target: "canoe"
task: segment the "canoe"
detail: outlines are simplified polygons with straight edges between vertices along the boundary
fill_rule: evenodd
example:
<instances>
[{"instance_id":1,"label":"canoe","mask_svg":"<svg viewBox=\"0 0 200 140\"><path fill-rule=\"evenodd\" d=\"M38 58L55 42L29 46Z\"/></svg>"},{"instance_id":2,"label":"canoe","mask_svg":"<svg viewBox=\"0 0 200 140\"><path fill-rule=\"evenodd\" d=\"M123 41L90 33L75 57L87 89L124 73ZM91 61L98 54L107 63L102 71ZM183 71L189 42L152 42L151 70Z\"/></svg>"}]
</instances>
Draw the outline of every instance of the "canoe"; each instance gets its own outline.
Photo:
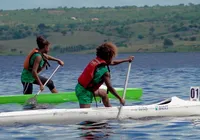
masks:
<instances>
[{"instance_id":1,"label":"canoe","mask_svg":"<svg viewBox=\"0 0 200 140\"><path fill-rule=\"evenodd\" d=\"M56 94L48 93L40 93L37 97L38 104L39 103L44 103L55 104L67 102L76 102L78 101L76 96L75 93L76 92L61 92ZM29 99L35 95L31 94L33 95L25 95L22 94L18 95L1 95L0 98L0 104L4 104L13 103L23 104ZM138 100L141 98L142 94L142 89L140 88L127 88L126 93L126 99L131 100ZM119 93L121 97L123 93L123 88L115 88L118 93ZM110 93L107 95L112 99L117 99ZM103 87L102 85L101 88L105 89L104 85ZM97 98L97 100L100 100L100 98Z\"/></svg>"},{"instance_id":2,"label":"canoe","mask_svg":"<svg viewBox=\"0 0 200 140\"><path fill-rule=\"evenodd\" d=\"M97 108L75 109L51 109L29 110L22 111L6 112L0 112L0 124L3 125L29 124L35 124L39 123L46 124L52 124L56 123L67 124L80 124L81 122L88 121L98 122L99 121L113 119L117 119L120 107L101 107ZM194 101L184 100L175 96L170 98L154 104L146 105L123 106L121 112L119 116L120 119L136 119L150 117L179 117L196 116L200 116L200 101Z\"/></svg>"}]
</instances>

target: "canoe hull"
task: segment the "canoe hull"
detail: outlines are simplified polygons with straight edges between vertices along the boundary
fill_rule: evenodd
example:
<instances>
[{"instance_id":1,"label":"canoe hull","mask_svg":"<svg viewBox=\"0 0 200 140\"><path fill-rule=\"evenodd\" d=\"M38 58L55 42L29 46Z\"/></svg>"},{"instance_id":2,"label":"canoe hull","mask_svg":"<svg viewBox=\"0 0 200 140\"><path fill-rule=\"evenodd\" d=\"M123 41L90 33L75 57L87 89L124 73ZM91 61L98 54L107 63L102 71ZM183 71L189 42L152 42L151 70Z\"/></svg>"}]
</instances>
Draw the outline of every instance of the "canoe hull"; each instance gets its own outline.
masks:
<instances>
[{"instance_id":1,"label":"canoe hull","mask_svg":"<svg viewBox=\"0 0 200 140\"><path fill-rule=\"evenodd\" d=\"M25 124L46 123L55 124L53 123L72 124L78 124L84 121L99 121L104 120L117 119L118 112L120 107L110 107L106 108L104 107L100 107L100 108L78 109L57 109L35 110L20 111L12 112L4 112L0 113L0 124L2 125ZM123 106L120 115L119 119L138 119L148 117L180 117L195 116L199 116L200 114L200 102L188 101L182 100L176 97L173 97L171 102L170 103L160 104L161 103L149 105L127 106Z\"/></svg>"}]
</instances>

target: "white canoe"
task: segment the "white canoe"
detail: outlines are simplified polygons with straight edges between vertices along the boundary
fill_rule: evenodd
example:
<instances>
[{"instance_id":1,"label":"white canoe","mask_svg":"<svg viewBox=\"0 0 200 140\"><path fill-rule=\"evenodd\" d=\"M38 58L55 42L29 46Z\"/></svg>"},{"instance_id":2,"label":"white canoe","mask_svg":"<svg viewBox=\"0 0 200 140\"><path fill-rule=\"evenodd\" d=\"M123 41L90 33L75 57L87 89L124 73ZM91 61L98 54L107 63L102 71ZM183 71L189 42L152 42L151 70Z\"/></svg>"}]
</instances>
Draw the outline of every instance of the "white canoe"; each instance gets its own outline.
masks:
<instances>
[{"instance_id":1,"label":"white canoe","mask_svg":"<svg viewBox=\"0 0 200 140\"><path fill-rule=\"evenodd\" d=\"M0 125L26 124L39 123L47 123L51 124L56 123L77 124L84 121L97 121L113 119L117 119L118 112L120 107L111 107L107 108L103 107L98 107L100 108L78 109L50 109L30 110L10 112L4 112L0 113ZM189 101L183 100L175 96L173 97L158 103L149 105L123 106L120 115L120 119L135 119L147 117L183 117L200 115L200 102L196 101Z\"/></svg>"}]
</instances>

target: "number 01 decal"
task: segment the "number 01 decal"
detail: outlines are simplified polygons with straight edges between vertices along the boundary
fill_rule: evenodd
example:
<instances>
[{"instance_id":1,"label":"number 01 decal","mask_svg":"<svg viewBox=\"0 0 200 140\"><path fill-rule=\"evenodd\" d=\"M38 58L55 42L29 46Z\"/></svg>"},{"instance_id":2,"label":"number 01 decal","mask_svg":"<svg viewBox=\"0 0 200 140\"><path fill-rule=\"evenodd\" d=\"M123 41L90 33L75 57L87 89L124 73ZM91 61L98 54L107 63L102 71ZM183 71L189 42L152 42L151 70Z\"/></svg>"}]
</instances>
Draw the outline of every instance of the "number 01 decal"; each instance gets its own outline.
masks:
<instances>
[{"instance_id":1,"label":"number 01 decal","mask_svg":"<svg viewBox=\"0 0 200 140\"><path fill-rule=\"evenodd\" d=\"M199 87L191 87L190 90L190 100L193 101L199 101Z\"/></svg>"}]
</instances>

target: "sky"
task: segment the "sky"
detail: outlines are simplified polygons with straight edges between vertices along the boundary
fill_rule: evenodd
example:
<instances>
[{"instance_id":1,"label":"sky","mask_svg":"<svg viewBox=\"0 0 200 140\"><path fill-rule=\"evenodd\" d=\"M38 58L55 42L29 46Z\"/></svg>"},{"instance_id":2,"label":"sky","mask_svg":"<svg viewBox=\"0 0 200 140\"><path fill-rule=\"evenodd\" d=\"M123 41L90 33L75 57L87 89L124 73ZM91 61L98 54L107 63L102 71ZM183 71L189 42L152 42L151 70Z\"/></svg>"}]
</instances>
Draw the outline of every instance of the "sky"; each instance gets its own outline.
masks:
<instances>
[{"instance_id":1,"label":"sky","mask_svg":"<svg viewBox=\"0 0 200 140\"><path fill-rule=\"evenodd\" d=\"M6 10L25 9L31 9L40 7L41 8L56 8L60 6L65 7L65 6L70 8L71 7L78 7L76 8L85 7L95 7L108 6L112 7L119 6L129 6L133 5L138 6L143 6L145 5L152 6L157 4L162 5L171 5L186 4L191 3L196 4L200 4L200 0L0 0L0 9Z\"/></svg>"}]
</instances>

